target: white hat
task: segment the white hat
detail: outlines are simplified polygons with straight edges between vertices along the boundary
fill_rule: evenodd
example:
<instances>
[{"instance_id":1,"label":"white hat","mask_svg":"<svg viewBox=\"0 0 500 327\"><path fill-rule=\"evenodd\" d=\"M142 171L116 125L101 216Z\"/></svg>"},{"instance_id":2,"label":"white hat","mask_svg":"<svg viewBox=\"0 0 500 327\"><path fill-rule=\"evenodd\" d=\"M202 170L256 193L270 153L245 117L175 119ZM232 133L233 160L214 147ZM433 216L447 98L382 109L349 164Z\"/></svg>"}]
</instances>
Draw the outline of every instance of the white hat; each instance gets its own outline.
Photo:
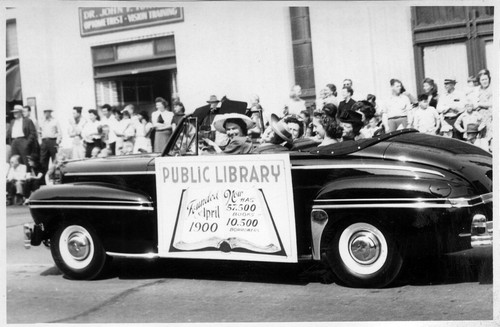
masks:
<instances>
[{"instance_id":1,"label":"white hat","mask_svg":"<svg viewBox=\"0 0 500 327\"><path fill-rule=\"evenodd\" d=\"M246 125L247 129L252 129L250 128L254 127L254 122L247 116L242 114L236 113L229 113L227 114L219 115L215 117L213 124L214 128L218 131L222 133L226 133L225 127L224 126L227 119L241 119Z\"/></svg>"}]
</instances>

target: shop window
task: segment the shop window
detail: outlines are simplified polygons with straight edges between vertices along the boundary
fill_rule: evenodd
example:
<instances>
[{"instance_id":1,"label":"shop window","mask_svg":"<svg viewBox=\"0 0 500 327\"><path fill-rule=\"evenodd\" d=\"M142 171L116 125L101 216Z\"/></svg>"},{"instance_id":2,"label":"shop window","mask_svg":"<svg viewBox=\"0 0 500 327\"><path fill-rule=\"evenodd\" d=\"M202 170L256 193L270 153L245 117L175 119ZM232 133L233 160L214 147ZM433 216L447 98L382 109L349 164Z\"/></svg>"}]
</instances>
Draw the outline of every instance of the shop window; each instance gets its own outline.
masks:
<instances>
[{"instance_id":1,"label":"shop window","mask_svg":"<svg viewBox=\"0 0 500 327\"><path fill-rule=\"evenodd\" d=\"M166 38L162 38L158 39L155 43L155 53L158 55L166 55L171 56L175 55L175 47L174 38L172 37L168 37Z\"/></svg>"},{"instance_id":2,"label":"shop window","mask_svg":"<svg viewBox=\"0 0 500 327\"><path fill-rule=\"evenodd\" d=\"M424 66L426 71L430 72L431 76L436 82L438 84L438 88L442 88L444 79L449 78L455 78L459 81L466 81L469 75L468 72L467 61L467 49L465 43L455 43L451 44L444 44L428 46L424 47ZM460 83L459 85L465 86L467 83Z\"/></svg>"},{"instance_id":3,"label":"shop window","mask_svg":"<svg viewBox=\"0 0 500 327\"><path fill-rule=\"evenodd\" d=\"M18 56L18 52L17 31L17 25L15 20L8 20L6 26L6 59L13 58L11 59L19 57Z\"/></svg>"},{"instance_id":4,"label":"shop window","mask_svg":"<svg viewBox=\"0 0 500 327\"><path fill-rule=\"evenodd\" d=\"M495 50L493 44L493 40L488 40L485 44L486 62L486 67L491 67L493 64L494 59L496 54L495 55Z\"/></svg>"},{"instance_id":5,"label":"shop window","mask_svg":"<svg viewBox=\"0 0 500 327\"><path fill-rule=\"evenodd\" d=\"M7 120L11 119L10 112L14 105L18 104L22 104L22 88L20 70L20 64L18 51L17 32L16 20L7 20L6 25L6 90L6 106Z\"/></svg>"},{"instance_id":6,"label":"shop window","mask_svg":"<svg viewBox=\"0 0 500 327\"><path fill-rule=\"evenodd\" d=\"M132 41L97 46L92 48L92 53L94 73L96 98L97 108L106 103L121 108L129 104L134 104L136 112L144 110L148 112L153 111L155 106L154 101L155 97L162 97L169 101L173 93L177 93L177 73L174 35L152 38L142 38Z\"/></svg>"},{"instance_id":7,"label":"shop window","mask_svg":"<svg viewBox=\"0 0 500 327\"><path fill-rule=\"evenodd\" d=\"M457 22L461 22L465 21L466 17L466 12L465 7L449 7L442 6L438 7L417 7L415 10L415 14L416 26L420 27L438 25L444 25L450 23Z\"/></svg>"},{"instance_id":8,"label":"shop window","mask_svg":"<svg viewBox=\"0 0 500 327\"><path fill-rule=\"evenodd\" d=\"M128 75L130 72L139 73L155 71L162 69L176 69L174 36L170 35L162 37L143 40L139 40L132 42L128 42L92 47L92 54L95 78L102 78L119 75Z\"/></svg>"},{"instance_id":9,"label":"shop window","mask_svg":"<svg viewBox=\"0 0 500 327\"><path fill-rule=\"evenodd\" d=\"M117 82L113 81L96 81L95 85L96 91L96 97L98 108L104 104L109 104L113 106L116 106L120 104L118 94Z\"/></svg>"},{"instance_id":10,"label":"shop window","mask_svg":"<svg viewBox=\"0 0 500 327\"><path fill-rule=\"evenodd\" d=\"M129 104L133 104L138 112L144 110L148 112L153 112L155 105L153 100L157 97L163 97L169 101L171 94L175 92L174 85L171 85L175 71L162 71L150 72L134 75L109 77L104 79L99 79L95 81L96 91L96 101L97 107L107 104L121 108Z\"/></svg>"},{"instance_id":11,"label":"shop window","mask_svg":"<svg viewBox=\"0 0 500 327\"><path fill-rule=\"evenodd\" d=\"M426 77L432 78L441 86L445 76L455 76L461 84L465 85L468 76L477 74L478 71L492 65L493 56L490 43L493 39L493 23L494 7L439 6L429 7L412 7L412 26L414 46L415 63L418 91L422 92L422 80Z\"/></svg>"},{"instance_id":12,"label":"shop window","mask_svg":"<svg viewBox=\"0 0 500 327\"><path fill-rule=\"evenodd\" d=\"M290 7L291 30L292 34L292 42L294 63L295 83L302 87L302 97L307 100L314 100L315 96L315 89L314 72L311 37L309 11L309 7Z\"/></svg>"},{"instance_id":13,"label":"shop window","mask_svg":"<svg viewBox=\"0 0 500 327\"><path fill-rule=\"evenodd\" d=\"M127 60L154 56L154 50L153 42L149 41L147 42L140 42L128 44L117 46L117 60Z\"/></svg>"}]
</instances>

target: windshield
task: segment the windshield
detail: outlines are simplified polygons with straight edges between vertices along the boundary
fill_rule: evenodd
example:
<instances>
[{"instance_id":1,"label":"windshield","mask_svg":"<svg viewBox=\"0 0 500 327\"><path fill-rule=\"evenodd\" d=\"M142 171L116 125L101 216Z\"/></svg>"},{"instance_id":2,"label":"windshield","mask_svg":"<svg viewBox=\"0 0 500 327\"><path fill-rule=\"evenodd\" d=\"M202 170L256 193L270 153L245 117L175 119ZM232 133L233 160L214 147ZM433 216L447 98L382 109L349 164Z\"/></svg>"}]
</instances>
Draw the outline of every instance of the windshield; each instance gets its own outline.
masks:
<instances>
[{"instance_id":1,"label":"windshield","mask_svg":"<svg viewBox=\"0 0 500 327\"><path fill-rule=\"evenodd\" d=\"M170 149L168 153L169 156L173 156L198 155L198 146L197 123L197 117L190 117L183 120L182 125L178 127L181 129L177 136Z\"/></svg>"}]
</instances>

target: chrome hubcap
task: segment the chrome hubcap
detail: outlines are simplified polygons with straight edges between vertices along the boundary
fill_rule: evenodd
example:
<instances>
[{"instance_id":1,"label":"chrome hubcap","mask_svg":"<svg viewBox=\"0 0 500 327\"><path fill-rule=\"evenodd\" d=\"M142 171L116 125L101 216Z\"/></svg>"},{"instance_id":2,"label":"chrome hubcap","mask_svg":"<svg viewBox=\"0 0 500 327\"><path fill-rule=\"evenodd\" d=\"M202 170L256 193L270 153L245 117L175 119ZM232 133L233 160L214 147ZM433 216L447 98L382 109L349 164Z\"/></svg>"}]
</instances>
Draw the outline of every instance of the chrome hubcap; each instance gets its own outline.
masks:
<instances>
[{"instance_id":1,"label":"chrome hubcap","mask_svg":"<svg viewBox=\"0 0 500 327\"><path fill-rule=\"evenodd\" d=\"M352 258L357 262L361 264L366 265L370 264L376 261L380 255L381 251L380 241L378 239L375 235L367 231L361 231L355 233L351 238L349 242L349 252Z\"/></svg>"},{"instance_id":2,"label":"chrome hubcap","mask_svg":"<svg viewBox=\"0 0 500 327\"><path fill-rule=\"evenodd\" d=\"M70 235L67 242L68 250L70 254L74 259L79 261L83 260L87 258L90 252L90 244L88 239L83 233L77 232Z\"/></svg>"}]
</instances>

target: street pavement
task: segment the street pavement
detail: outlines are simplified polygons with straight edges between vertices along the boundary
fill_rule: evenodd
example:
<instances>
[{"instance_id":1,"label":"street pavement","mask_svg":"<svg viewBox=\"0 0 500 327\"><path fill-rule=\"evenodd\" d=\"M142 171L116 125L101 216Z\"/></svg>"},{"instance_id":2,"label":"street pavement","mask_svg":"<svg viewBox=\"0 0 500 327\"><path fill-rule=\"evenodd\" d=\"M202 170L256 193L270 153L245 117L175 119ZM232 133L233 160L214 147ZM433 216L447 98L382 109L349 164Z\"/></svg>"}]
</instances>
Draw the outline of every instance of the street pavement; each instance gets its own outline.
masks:
<instances>
[{"instance_id":1,"label":"street pavement","mask_svg":"<svg viewBox=\"0 0 500 327\"><path fill-rule=\"evenodd\" d=\"M98 281L75 281L64 278L54 264L49 251L44 245L25 250L23 246L22 225L31 221L28 208L21 207L7 207L7 312L6 323L173 323L194 322L286 322L337 321L371 321L486 320L493 320L493 295L490 268L475 261L453 258L440 262L414 263L395 286L384 289L353 289L338 285L321 265L308 263L294 264L281 264L188 260L114 260L111 272Z\"/></svg>"}]
</instances>

